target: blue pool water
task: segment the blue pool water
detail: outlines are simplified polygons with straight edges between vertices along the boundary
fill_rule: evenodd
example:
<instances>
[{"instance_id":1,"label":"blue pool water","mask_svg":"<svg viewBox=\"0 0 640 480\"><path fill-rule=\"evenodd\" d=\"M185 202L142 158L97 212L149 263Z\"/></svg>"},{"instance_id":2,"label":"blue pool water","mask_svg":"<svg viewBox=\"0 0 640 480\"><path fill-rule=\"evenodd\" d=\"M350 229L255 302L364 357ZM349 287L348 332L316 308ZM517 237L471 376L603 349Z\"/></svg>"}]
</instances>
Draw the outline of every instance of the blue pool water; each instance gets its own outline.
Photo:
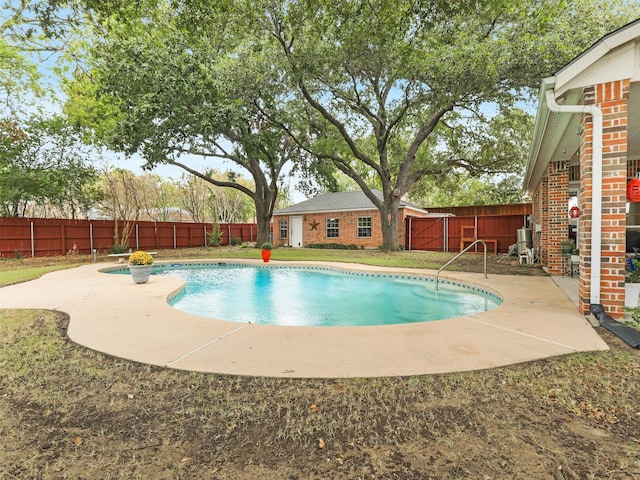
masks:
<instances>
[{"instance_id":1,"label":"blue pool water","mask_svg":"<svg viewBox=\"0 0 640 480\"><path fill-rule=\"evenodd\" d=\"M415 276L353 273L329 268L297 267L258 267L239 264L211 264L196 267L185 265L165 266L157 270L158 274L176 276L186 281L185 291L170 300L171 305L180 310L197 315L226 320L259 324L306 326L357 326L408 323L446 319L489 310L500 304L501 300L488 292L442 281L436 293L433 280Z\"/></svg>"}]
</instances>

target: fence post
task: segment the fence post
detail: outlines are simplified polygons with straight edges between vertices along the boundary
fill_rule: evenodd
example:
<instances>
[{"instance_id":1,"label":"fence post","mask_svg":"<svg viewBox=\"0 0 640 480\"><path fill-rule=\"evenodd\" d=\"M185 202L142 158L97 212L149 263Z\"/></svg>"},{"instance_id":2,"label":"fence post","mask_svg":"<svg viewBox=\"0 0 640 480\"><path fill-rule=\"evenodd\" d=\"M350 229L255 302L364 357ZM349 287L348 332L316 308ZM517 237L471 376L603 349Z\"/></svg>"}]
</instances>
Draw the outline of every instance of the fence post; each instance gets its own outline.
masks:
<instances>
[{"instance_id":1,"label":"fence post","mask_svg":"<svg viewBox=\"0 0 640 480\"><path fill-rule=\"evenodd\" d=\"M203 225L204 235L204 244L203 246L207 247L207 232L206 225Z\"/></svg>"},{"instance_id":2,"label":"fence post","mask_svg":"<svg viewBox=\"0 0 640 480\"><path fill-rule=\"evenodd\" d=\"M173 228L173 236L174 250L177 249L176 231L176 226L174 223Z\"/></svg>"},{"instance_id":3,"label":"fence post","mask_svg":"<svg viewBox=\"0 0 640 480\"><path fill-rule=\"evenodd\" d=\"M140 250L139 245L139 226L136 222L135 228L136 236L136 250Z\"/></svg>"},{"instance_id":4,"label":"fence post","mask_svg":"<svg viewBox=\"0 0 640 480\"><path fill-rule=\"evenodd\" d=\"M480 235L479 229L478 226L478 216L476 215L474 215L474 225L476 233L476 239L482 238ZM478 245L477 243L474 249L475 252L478 252Z\"/></svg>"},{"instance_id":5,"label":"fence post","mask_svg":"<svg viewBox=\"0 0 640 480\"><path fill-rule=\"evenodd\" d=\"M32 258L35 258L35 245L34 228L34 224L32 220L30 223L31 247L31 252Z\"/></svg>"},{"instance_id":6,"label":"fence post","mask_svg":"<svg viewBox=\"0 0 640 480\"><path fill-rule=\"evenodd\" d=\"M448 252L449 232L449 218L445 216L444 233L444 249L442 249L446 252Z\"/></svg>"},{"instance_id":7,"label":"fence post","mask_svg":"<svg viewBox=\"0 0 640 480\"><path fill-rule=\"evenodd\" d=\"M93 224L91 223L89 223L90 235L90 253L94 253L93 231Z\"/></svg>"}]
</instances>

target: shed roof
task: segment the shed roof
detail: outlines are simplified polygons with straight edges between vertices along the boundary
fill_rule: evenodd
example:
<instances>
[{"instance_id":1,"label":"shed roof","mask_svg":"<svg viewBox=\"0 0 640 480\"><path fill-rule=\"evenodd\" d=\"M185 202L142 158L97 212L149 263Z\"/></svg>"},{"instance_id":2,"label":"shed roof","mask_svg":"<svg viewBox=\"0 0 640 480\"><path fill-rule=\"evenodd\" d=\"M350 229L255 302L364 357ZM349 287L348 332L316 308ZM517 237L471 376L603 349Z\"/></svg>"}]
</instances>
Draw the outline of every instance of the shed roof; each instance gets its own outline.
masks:
<instances>
[{"instance_id":1,"label":"shed roof","mask_svg":"<svg viewBox=\"0 0 640 480\"><path fill-rule=\"evenodd\" d=\"M275 211L273 215L280 215L301 214L325 212L351 211L362 210L375 210L376 208L370 199L360 190L356 191L329 193L301 202L279 210ZM427 213L427 211L415 205L400 199L400 208L407 208L419 211L423 213ZM373 190L374 195L382 200L384 195L379 190Z\"/></svg>"}]
</instances>

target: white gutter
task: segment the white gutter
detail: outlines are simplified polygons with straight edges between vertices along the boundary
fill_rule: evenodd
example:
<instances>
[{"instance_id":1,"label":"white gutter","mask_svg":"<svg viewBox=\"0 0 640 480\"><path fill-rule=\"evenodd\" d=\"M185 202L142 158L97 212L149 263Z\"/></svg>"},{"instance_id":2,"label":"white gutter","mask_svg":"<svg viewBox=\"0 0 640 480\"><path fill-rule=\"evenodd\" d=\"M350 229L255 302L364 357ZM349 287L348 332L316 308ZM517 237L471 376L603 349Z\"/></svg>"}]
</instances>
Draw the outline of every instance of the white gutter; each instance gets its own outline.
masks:
<instances>
[{"instance_id":1,"label":"white gutter","mask_svg":"<svg viewBox=\"0 0 640 480\"><path fill-rule=\"evenodd\" d=\"M601 272L601 252L602 208L602 189L603 117L601 110L597 107L592 105L560 105L556 103L554 89L555 81L546 92L546 102L550 111L562 113L585 113L591 115L593 124L592 141L592 218L591 241L591 277L590 300L591 305L600 304Z\"/></svg>"}]
</instances>

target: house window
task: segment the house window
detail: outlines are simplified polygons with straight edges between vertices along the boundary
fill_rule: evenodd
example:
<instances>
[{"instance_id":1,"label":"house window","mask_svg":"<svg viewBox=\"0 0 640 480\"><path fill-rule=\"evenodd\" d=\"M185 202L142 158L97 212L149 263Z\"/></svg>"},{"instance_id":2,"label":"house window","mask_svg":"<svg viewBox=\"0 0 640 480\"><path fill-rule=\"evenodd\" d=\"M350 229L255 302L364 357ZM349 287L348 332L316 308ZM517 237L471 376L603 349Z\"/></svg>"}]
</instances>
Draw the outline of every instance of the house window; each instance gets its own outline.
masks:
<instances>
[{"instance_id":1,"label":"house window","mask_svg":"<svg viewBox=\"0 0 640 480\"><path fill-rule=\"evenodd\" d=\"M287 220L280 220L279 225L280 235L280 239L287 239L288 237L288 224Z\"/></svg>"},{"instance_id":2,"label":"house window","mask_svg":"<svg viewBox=\"0 0 640 480\"><path fill-rule=\"evenodd\" d=\"M357 233L357 238L371 238L372 234L372 217L358 217L357 222L358 222Z\"/></svg>"},{"instance_id":3,"label":"house window","mask_svg":"<svg viewBox=\"0 0 640 480\"><path fill-rule=\"evenodd\" d=\"M330 218L326 219L326 234L327 238L338 238L339 236L339 219L333 218Z\"/></svg>"}]
</instances>

